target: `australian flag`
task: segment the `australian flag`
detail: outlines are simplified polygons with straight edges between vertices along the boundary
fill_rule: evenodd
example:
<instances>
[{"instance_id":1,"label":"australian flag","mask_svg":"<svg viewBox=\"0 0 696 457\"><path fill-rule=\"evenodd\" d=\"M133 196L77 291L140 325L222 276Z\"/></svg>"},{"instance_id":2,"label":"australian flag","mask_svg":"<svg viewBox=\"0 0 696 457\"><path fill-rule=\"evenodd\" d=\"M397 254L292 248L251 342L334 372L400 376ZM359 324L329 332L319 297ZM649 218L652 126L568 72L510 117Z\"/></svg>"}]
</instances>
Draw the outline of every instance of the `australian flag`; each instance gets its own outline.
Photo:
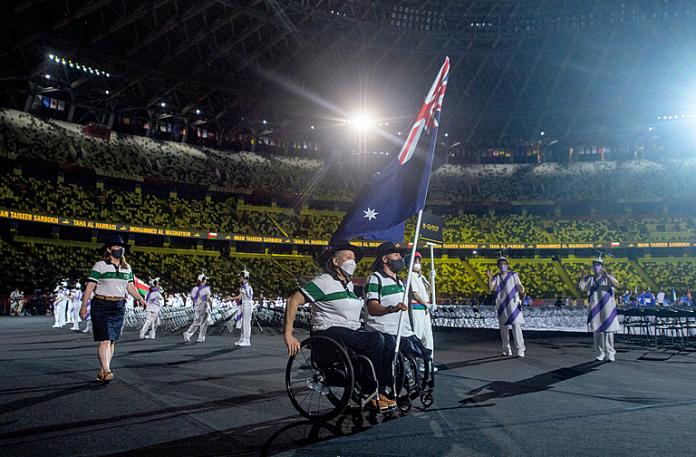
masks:
<instances>
[{"instance_id":1,"label":"australian flag","mask_svg":"<svg viewBox=\"0 0 696 457\"><path fill-rule=\"evenodd\" d=\"M447 57L430 89L397 157L389 162L384 168L375 174L362 190L330 241L347 240L358 238L398 242L404 241L405 220L424 208L429 184L442 104L447 86L450 63Z\"/></svg>"}]
</instances>

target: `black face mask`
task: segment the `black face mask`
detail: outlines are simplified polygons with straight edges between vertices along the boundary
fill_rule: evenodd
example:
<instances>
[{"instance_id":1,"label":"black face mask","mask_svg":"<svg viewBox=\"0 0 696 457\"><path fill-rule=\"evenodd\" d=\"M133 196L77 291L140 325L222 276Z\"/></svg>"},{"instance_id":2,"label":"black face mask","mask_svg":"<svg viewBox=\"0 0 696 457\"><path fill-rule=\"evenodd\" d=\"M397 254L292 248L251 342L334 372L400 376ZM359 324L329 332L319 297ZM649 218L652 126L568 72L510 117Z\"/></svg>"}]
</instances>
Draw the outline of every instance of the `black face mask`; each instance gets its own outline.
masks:
<instances>
[{"instance_id":1,"label":"black face mask","mask_svg":"<svg viewBox=\"0 0 696 457\"><path fill-rule=\"evenodd\" d=\"M124 248L120 248L112 250L111 249L110 254L111 256L118 259L123 257L124 253Z\"/></svg>"},{"instance_id":2,"label":"black face mask","mask_svg":"<svg viewBox=\"0 0 696 457\"><path fill-rule=\"evenodd\" d=\"M405 267L405 263L403 259L389 259L388 263L389 267L393 272L397 273L404 269Z\"/></svg>"}]
</instances>

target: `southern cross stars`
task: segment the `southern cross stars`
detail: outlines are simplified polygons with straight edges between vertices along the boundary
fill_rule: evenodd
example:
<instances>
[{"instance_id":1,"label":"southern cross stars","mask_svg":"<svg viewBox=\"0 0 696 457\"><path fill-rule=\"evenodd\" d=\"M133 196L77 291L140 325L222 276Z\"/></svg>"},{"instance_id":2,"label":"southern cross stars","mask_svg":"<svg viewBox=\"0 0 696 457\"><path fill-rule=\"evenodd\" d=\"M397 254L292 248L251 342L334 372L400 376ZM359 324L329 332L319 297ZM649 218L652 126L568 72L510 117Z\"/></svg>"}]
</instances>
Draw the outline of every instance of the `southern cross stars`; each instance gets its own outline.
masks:
<instances>
[{"instance_id":1,"label":"southern cross stars","mask_svg":"<svg viewBox=\"0 0 696 457\"><path fill-rule=\"evenodd\" d=\"M363 211L364 215L365 214L364 218L367 218L369 222L370 221L374 219L376 219L376 217L379 213L375 211L375 210L368 207L367 210Z\"/></svg>"}]
</instances>

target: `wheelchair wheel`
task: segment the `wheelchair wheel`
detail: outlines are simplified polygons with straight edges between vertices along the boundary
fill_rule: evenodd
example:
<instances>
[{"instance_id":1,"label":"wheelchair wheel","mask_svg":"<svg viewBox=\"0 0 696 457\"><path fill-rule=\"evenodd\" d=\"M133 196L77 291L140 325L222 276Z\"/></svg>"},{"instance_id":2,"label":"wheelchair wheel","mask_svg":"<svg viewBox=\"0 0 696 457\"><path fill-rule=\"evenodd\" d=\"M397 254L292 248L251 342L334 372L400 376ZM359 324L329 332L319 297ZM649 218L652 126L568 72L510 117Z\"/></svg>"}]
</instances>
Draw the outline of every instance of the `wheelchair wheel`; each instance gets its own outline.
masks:
<instances>
[{"instance_id":1,"label":"wheelchair wheel","mask_svg":"<svg viewBox=\"0 0 696 457\"><path fill-rule=\"evenodd\" d=\"M330 338L321 336L315 336L303 341L297 354L289 358L286 369L286 388L291 402L301 415L311 420L324 421L330 420L343 412L350 400L354 383L354 372L351 362L345 349L341 344Z\"/></svg>"}]
</instances>

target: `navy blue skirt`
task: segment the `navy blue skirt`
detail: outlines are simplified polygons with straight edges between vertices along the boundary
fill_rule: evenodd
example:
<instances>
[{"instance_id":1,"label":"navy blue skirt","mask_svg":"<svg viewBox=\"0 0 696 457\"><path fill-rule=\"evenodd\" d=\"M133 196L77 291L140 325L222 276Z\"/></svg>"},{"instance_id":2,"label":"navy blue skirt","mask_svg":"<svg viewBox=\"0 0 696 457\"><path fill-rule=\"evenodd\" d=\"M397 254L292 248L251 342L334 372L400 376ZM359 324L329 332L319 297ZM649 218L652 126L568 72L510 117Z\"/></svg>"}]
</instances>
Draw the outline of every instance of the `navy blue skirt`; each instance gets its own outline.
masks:
<instances>
[{"instance_id":1,"label":"navy blue skirt","mask_svg":"<svg viewBox=\"0 0 696 457\"><path fill-rule=\"evenodd\" d=\"M120 337L124 319L125 309L125 299L118 301L111 301L92 299L90 313L92 324L94 341L117 341Z\"/></svg>"}]
</instances>

